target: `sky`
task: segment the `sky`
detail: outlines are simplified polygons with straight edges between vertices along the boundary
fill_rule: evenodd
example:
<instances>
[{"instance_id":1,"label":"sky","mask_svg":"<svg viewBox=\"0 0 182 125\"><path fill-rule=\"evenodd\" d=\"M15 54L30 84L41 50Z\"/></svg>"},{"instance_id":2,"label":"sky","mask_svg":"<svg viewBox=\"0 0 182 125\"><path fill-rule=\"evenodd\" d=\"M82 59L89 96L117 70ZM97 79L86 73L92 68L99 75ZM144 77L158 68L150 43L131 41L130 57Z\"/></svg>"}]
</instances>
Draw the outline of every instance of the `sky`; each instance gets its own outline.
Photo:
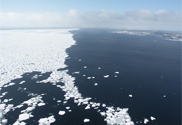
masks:
<instances>
[{"instance_id":1,"label":"sky","mask_svg":"<svg viewBox=\"0 0 182 125\"><path fill-rule=\"evenodd\" d=\"M62 27L95 28L107 28L130 29L153 30L173 30L182 31L182 5L181 0L119 0L63 0L28 0L0 0L0 28L4 28L11 27L19 28L26 27L24 28L32 27L36 28L37 27L42 28L56 27L54 28Z\"/></svg>"}]
</instances>

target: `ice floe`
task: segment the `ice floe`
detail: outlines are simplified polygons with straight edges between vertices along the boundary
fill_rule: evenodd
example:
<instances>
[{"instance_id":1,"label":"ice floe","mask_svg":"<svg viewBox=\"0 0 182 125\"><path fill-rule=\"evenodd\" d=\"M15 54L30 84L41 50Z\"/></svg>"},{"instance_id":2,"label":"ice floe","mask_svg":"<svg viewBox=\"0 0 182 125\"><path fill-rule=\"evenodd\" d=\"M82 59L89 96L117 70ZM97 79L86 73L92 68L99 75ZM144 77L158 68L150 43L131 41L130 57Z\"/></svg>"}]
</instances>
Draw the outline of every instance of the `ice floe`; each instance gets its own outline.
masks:
<instances>
[{"instance_id":1,"label":"ice floe","mask_svg":"<svg viewBox=\"0 0 182 125\"><path fill-rule=\"evenodd\" d=\"M149 120L145 118L144 120L144 124L146 124L150 121Z\"/></svg>"},{"instance_id":2,"label":"ice floe","mask_svg":"<svg viewBox=\"0 0 182 125\"><path fill-rule=\"evenodd\" d=\"M94 83L94 86L97 86L98 84L99 83Z\"/></svg>"},{"instance_id":3,"label":"ice floe","mask_svg":"<svg viewBox=\"0 0 182 125\"><path fill-rule=\"evenodd\" d=\"M156 118L152 116L149 118L152 120L156 120Z\"/></svg>"},{"instance_id":4,"label":"ice floe","mask_svg":"<svg viewBox=\"0 0 182 125\"><path fill-rule=\"evenodd\" d=\"M55 116L50 116L47 118L43 118L39 119L38 123L39 121L39 125L50 125L50 124L55 122L57 120L53 117Z\"/></svg>"},{"instance_id":5,"label":"ice floe","mask_svg":"<svg viewBox=\"0 0 182 125\"><path fill-rule=\"evenodd\" d=\"M86 122L90 122L90 119L86 118L84 120L85 124Z\"/></svg>"},{"instance_id":6,"label":"ice floe","mask_svg":"<svg viewBox=\"0 0 182 125\"><path fill-rule=\"evenodd\" d=\"M64 115L65 113L65 111L59 111L58 115L59 114L60 115Z\"/></svg>"},{"instance_id":7,"label":"ice floe","mask_svg":"<svg viewBox=\"0 0 182 125\"><path fill-rule=\"evenodd\" d=\"M30 115L27 113L22 113L24 114L20 114L19 117L19 121L21 121L26 120L30 118Z\"/></svg>"},{"instance_id":8,"label":"ice floe","mask_svg":"<svg viewBox=\"0 0 182 125\"><path fill-rule=\"evenodd\" d=\"M129 97L133 97L134 96L130 94Z\"/></svg>"},{"instance_id":9,"label":"ice floe","mask_svg":"<svg viewBox=\"0 0 182 125\"><path fill-rule=\"evenodd\" d=\"M109 76L110 75L105 75L104 78L108 78Z\"/></svg>"},{"instance_id":10,"label":"ice floe","mask_svg":"<svg viewBox=\"0 0 182 125\"><path fill-rule=\"evenodd\" d=\"M46 104L44 103L40 102L42 103L38 103L38 106L44 106Z\"/></svg>"},{"instance_id":11,"label":"ice floe","mask_svg":"<svg viewBox=\"0 0 182 125\"><path fill-rule=\"evenodd\" d=\"M128 109L126 108L124 108L122 109L118 107L116 110L114 107L107 107L106 106L107 110L105 114L106 118L104 119L107 123L111 125L117 124L126 125L124 124L134 125L134 122L132 122L130 117L128 113L127 114ZM103 112L101 112L101 115L103 115Z\"/></svg>"}]
</instances>

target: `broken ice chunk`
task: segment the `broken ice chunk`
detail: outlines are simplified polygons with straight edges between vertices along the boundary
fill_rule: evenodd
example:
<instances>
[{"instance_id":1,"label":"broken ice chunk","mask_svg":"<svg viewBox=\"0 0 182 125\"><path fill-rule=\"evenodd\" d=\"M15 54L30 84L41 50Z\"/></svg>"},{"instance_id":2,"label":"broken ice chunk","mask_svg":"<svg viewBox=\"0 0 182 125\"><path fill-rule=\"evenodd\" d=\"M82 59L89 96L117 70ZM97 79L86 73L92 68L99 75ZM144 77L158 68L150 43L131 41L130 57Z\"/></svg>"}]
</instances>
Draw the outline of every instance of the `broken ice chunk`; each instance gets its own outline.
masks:
<instances>
[{"instance_id":1,"label":"broken ice chunk","mask_svg":"<svg viewBox=\"0 0 182 125\"><path fill-rule=\"evenodd\" d=\"M129 97L133 97L132 96L130 93Z\"/></svg>"},{"instance_id":2,"label":"broken ice chunk","mask_svg":"<svg viewBox=\"0 0 182 125\"><path fill-rule=\"evenodd\" d=\"M27 113L22 113L24 114L20 114L19 117L19 121L26 120L30 118L30 115Z\"/></svg>"},{"instance_id":3,"label":"broken ice chunk","mask_svg":"<svg viewBox=\"0 0 182 125\"><path fill-rule=\"evenodd\" d=\"M109 76L110 75L105 75L104 78L108 78Z\"/></svg>"},{"instance_id":4,"label":"broken ice chunk","mask_svg":"<svg viewBox=\"0 0 182 125\"><path fill-rule=\"evenodd\" d=\"M151 116L150 119L152 120L156 120L156 118Z\"/></svg>"},{"instance_id":5,"label":"broken ice chunk","mask_svg":"<svg viewBox=\"0 0 182 125\"><path fill-rule=\"evenodd\" d=\"M85 118L84 121L85 122L90 122L90 119Z\"/></svg>"},{"instance_id":6,"label":"broken ice chunk","mask_svg":"<svg viewBox=\"0 0 182 125\"><path fill-rule=\"evenodd\" d=\"M65 111L59 111L58 115L59 114L60 115L64 115L65 113Z\"/></svg>"},{"instance_id":7,"label":"broken ice chunk","mask_svg":"<svg viewBox=\"0 0 182 125\"><path fill-rule=\"evenodd\" d=\"M98 84L99 83L95 83L94 86L97 86Z\"/></svg>"},{"instance_id":8,"label":"broken ice chunk","mask_svg":"<svg viewBox=\"0 0 182 125\"><path fill-rule=\"evenodd\" d=\"M144 124L148 124L146 123L149 122L149 120L145 118L144 120Z\"/></svg>"}]
</instances>

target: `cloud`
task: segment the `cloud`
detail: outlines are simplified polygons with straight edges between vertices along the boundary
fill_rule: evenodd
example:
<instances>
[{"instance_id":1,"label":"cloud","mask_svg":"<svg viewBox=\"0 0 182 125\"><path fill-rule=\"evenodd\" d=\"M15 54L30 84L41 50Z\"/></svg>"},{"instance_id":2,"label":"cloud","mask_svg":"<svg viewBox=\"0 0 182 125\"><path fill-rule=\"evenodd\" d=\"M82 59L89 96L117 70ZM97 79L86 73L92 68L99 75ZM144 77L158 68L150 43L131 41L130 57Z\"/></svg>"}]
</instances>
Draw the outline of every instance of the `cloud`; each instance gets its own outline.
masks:
<instances>
[{"instance_id":1,"label":"cloud","mask_svg":"<svg viewBox=\"0 0 182 125\"><path fill-rule=\"evenodd\" d=\"M6 12L0 12L0 27L54 27L86 27L107 28L111 28L130 29L134 29L155 30L181 30L182 13L178 12L174 12L163 10L154 11L148 10L131 11L127 12L124 14L120 14L110 11L101 10L99 11L95 11L83 13L77 11L77 10L72 9L65 13L18 13L10 12L4 13Z\"/></svg>"}]
</instances>

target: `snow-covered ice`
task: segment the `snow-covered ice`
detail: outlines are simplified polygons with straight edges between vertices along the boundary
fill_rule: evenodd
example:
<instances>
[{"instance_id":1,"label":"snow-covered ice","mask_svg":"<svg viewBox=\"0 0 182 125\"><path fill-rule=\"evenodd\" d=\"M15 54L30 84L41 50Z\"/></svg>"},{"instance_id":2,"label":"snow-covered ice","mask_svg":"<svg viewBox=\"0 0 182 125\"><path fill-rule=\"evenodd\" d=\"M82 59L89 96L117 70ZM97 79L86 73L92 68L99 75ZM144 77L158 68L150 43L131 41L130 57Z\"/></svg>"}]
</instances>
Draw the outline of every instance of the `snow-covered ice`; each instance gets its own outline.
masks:
<instances>
[{"instance_id":1,"label":"snow-covered ice","mask_svg":"<svg viewBox=\"0 0 182 125\"><path fill-rule=\"evenodd\" d=\"M104 78L108 78L109 76L110 75L105 75Z\"/></svg>"},{"instance_id":2,"label":"snow-covered ice","mask_svg":"<svg viewBox=\"0 0 182 125\"><path fill-rule=\"evenodd\" d=\"M85 124L86 122L90 122L90 119L86 118L84 120Z\"/></svg>"},{"instance_id":3,"label":"snow-covered ice","mask_svg":"<svg viewBox=\"0 0 182 125\"><path fill-rule=\"evenodd\" d=\"M64 115L65 113L65 111L59 111L58 115L59 114L60 115Z\"/></svg>"},{"instance_id":4,"label":"snow-covered ice","mask_svg":"<svg viewBox=\"0 0 182 125\"><path fill-rule=\"evenodd\" d=\"M144 124L146 124L150 121L149 120L145 118L144 120Z\"/></svg>"},{"instance_id":5,"label":"snow-covered ice","mask_svg":"<svg viewBox=\"0 0 182 125\"><path fill-rule=\"evenodd\" d=\"M129 97L133 97L134 96L130 94Z\"/></svg>"},{"instance_id":6,"label":"snow-covered ice","mask_svg":"<svg viewBox=\"0 0 182 125\"><path fill-rule=\"evenodd\" d=\"M152 120L156 120L156 118L152 116L149 118Z\"/></svg>"}]
</instances>

